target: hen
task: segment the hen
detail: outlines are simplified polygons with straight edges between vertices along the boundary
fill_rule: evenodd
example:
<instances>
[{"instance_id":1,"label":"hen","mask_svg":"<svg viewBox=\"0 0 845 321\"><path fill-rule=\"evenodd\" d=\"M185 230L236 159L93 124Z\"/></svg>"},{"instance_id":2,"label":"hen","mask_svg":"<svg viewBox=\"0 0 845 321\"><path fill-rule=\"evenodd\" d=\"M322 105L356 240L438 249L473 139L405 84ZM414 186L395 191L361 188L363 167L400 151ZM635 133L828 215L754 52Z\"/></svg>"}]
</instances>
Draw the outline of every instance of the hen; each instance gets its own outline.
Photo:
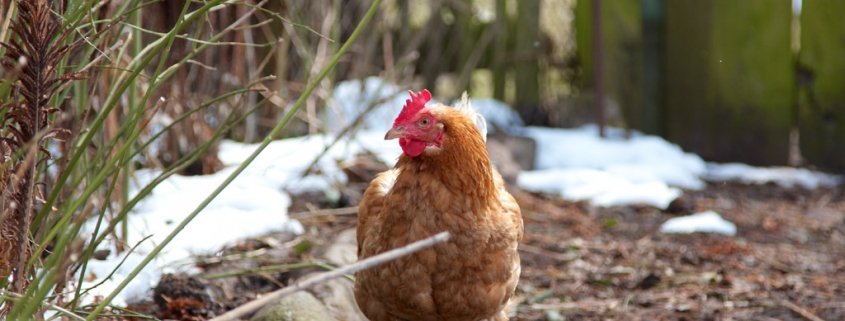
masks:
<instances>
[{"instance_id":1,"label":"hen","mask_svg":"<svg viewBox=\"0 0 845 321\"><path fill-rule=\"evenodd\" d=\"M492 165L485 147L486 122L469 105L465 96L459 109L441 105L425 106L432 96L426 89L419 93L410 92L410 97L384 139L398 139L403 152L394 169L379 174L370 184L359 206L357 234L358 258L363 259L426 238L443 231L452 233L449 241L392 262L356 274L355 297L363 313L372 321L393 320L507 320L505 309L513 293L520 275L520 259L516 248L523 235L523 225L519 207L513 197L505 190L502 178Z\"/></svg>"}]
</instances>

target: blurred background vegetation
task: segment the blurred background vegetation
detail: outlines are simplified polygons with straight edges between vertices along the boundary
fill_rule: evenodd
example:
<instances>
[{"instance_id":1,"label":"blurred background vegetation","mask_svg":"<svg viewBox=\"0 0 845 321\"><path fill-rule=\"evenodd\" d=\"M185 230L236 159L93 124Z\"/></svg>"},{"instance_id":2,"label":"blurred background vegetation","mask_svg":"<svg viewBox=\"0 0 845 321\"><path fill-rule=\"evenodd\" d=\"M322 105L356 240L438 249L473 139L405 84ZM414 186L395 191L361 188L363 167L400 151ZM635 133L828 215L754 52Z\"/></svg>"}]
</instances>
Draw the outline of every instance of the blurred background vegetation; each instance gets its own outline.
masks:
<instances>
[{"instance_id":1,"label":"blurred background vegetation","mask_svg":"<svg viewBox=\"0 0 845 321\"><path fill-rule=\"evenodd\" d=\"M842 91L845 47L837 40L845 30L832 12L841 12L841 5L827 1L754 0L739 2L725 0L703 1L482 0L464 1L385 1L364 36L341 61L314 96L309 98L300 124L290 128L291 133L324 132L318 114L330 98L334 83L376 75L406 88L429 88L442 100L455 99L466 89L475 97L493 97L512 105L530 125L568 127L597 122L660 135L711 161L735 161L763 165L812 165L834 170L845 168L845 156L835 148L843 143ZM163 107L166 114L178 115L186 103L248 83L261 76L276 75L275 80L266 86L282 100L264 104L226 135L238 140L257 141L277 122L285 103L293 100L362 15L369 1L286 1L269 3L250 22L264 24L230 33L225 42L257 44L252 46L231 46L205 51L177 74L166 92L156 93L171 102ZM174 24L180 3L155 3L164 14L142 21L145 28L165 31ZM215 11L205 23L224 26L246 9ZM198 127L216 125L203 120L218 118L197 116L193 131L182 131L189 141L204 141ZM163 163L189 150L190 146L164 147ZM242 110L235 102L208 109L213 114L223 115ZM182 56L192 43L178 38L169 59ZM213 160L202 164L200 172L214 171ZM597 79L594 61L601 60L601 78ZM251 92L246 101L253 102L264 96ZM592 31L600 27L600 37Z\"/></svg>"}]
</instances>

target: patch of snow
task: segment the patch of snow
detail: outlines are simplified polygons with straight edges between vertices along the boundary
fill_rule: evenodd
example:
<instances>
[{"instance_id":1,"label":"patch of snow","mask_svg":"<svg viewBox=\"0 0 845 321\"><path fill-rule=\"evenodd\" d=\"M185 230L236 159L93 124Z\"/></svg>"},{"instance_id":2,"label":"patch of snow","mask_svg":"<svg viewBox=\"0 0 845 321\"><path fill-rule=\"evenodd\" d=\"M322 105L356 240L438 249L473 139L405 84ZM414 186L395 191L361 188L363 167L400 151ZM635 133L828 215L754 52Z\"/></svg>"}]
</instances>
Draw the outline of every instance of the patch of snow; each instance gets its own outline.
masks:
<instances>
[{"instance_id":1,"label":"patch of snow","mask_svg":"<svg viewBox=\"0 0 845 321\"><path fill-rule=\"evenodd\" d=\"M813 189L819 187L830 187L838 185L843 182L843 177L820 172L813 171L803 168L781 167L755 167L744 164L734 163L721 164L711 163L707 163L707 171L703 178L709 181L737 181L745 183L758 184L774 183L783 187L790 188L797 186L809 189Z\"/></svg>"},{"instance_id":2,"label":"patch of snow","mask_svg":"<svg viewBox=\"0 0 845 321\"><path fill-rule=\"evenodd\" d=\"M699 189L704 187L704 182L699 178L706 170L705 162L696 155L684 152L677 146L657 137L634 132L626 139L624 130L609 127L606 138L599 137L597 126L589 125L579 128L569 129L530 127L524 129L523 134L535 139L537 146L536 170L521 173L517 180L519 186L528 190L559 194L565 198L573 200L588 200L598 206L619 206L637 204L649 205L663 209L683 192L678 188Z\"/></svg>"},{"instance_id":3,"label":"patch of snow","mask_svg":"<svg viewBox=\"0 0 845 321\"><path fill-rule=\"evenodd\" d=\"M334 138L328 135L315 135L272 141L265 150L173 240L165 248L114 300L113 304L122 305L148 296L150 289L156 285L162 273L181 272L196 272L192 266L191 257L197 254L210 254L240 239L275 231L303 232L303 227L298 221L288 218L287 210L291 203L290 193L313 191L336 193L338 186L346 183L347 179L339 164L365 151L374 153L378 158L391 166L398 160L401 150L396 141L384 141L384 131L364 130L347 139L342 139L325 153L316 164L312 174L301 177L306 169ZM84 300L91 302L95 297L108 295L172 230L180 222L251 154L259 145L225 141L220 144L219 157L226 167L215 174L200 176L187 176L173 175L160 184L129 213L129 247L149 236L132 254L113 254L104 261L90 260L87 273L91 276L83 284L83 289L99 283ZM130 193L134 195L161 173L156 170L139 170L135 174ZM87 225L87 233L93 230L95 221ZM125 258L124 265L117 266Z\"/></svg>"},{"instance_id":4,"label":"patch of snow","mask_svg":"<svg viewBox=\"0 0 845 321\"><path fill-rule=\"evenodd\" d=\"M705 185L699 178L706 170L705 162L697 155L683 152L681 148L658 137L632 132L631 139L626 139L620 129L608 128L608 137L603 138L598 135L598 127L594 125L587 125L578 128L570 129L563 129L536 127L526 127L524 134L536 140L538 152L536 163L536 169L565 168L587 168L607 171L634 181L659 180L671 185L688 189L702 189Z\"/></svg>"},{"instance_id":5,"label":"patch of snow","mask_svg":"<svg viewBox=\"0 0 845 321\"><path fill-rule=\"evenodd\" d=\"M732 236L736 234L736 226L731 222L724 219L717 213L713 211L707 211L686 216L671 218L662 224L660 228L660 232L665 233L686 233L686 234L698 232L705 233L714 233L728 235Z\"/></svg>"},{"instance_id":6,"label":"patch of snow","mask_svg":"<svg viewBox=\"0 0 845 321\"><path fill-rule=\"evenodd\" d=\"M279 182L273 182L270 176L264 177L245 172L235 180L194 219L125 289L114 303L119 304L145 297L148 290L158 282L161 273L188 271L171 263L186 259L195 254L209 254L247 235L256 235L276 230L285 230L300 234L304 231L300 223L287 217L287 209L291 202L290 197L279 188ZM129 219L127 240L131 246L145 238L150 237L139 244L135 252L128 255L127 260L104 285L94 289L93 295L106 295L119 283L128 276L129 272L168 235L173 228L187 215L233 171L231 167L211 175L190 177L174 175L163 182L132 211ZM91 260L88 273L93 273L96 279L82 285L86 287L98 283L124 258L125 254L118 254L104 261ZM143 170L139 173L133 193L158 175L158 171Z\"/></svg>"},{"instance_id":7,"label":"patch of snow","mask_svg":"<svg viewBox=\"0 0 845 321\"><path fill-rule=\"evenodd\" d=\"M588 200L592 203L599 206L649 205L659 208L665 208L676 198L681 195L681 190L667 185L659 180L630 180L623 176L606 171L586 168L570 168L568 169L550 169L525 172L518 176L517 184L523 188L534 191L558 194L563 198L575 201Z\"/></svg>"},{"instance_id":8,"label":"patch of snow","mask_svg":"<svg viewBox=\"0 0 845 321\"><path fill-rule=\"evenodd\" d=\"M624 130L616 128L607 128L607 137L603 138L598 135L598 126L588 125L579 128L569 129L526 127L521 133L534 139L537 143L536 170L521 173L517 180L519 186L528 190L557 194L572 200L587 200L599 206L618 206L634 204L645 204L665 209L671 201L682 193L680 189L702 189L705 185L704 181L735 181L760 184L771 182L787 187L800 186L806 188L837 185L843 183L843 177L797 168L779 167L763 168L740 164L722 164L706 163L697 155L685 152L679 147L659 137L632 132L627 139Z\"/></svg>"},{"instance_id":9,"label":"patch of snow","mask_svg":"<svg viewBox=\"0 0 845 321\"><path fill-rule=\"evenodd\" d=\"M353 157L361 148L356 144L349 144L342 141L335 145L315 164L316 168L311 171L319 174L312 174L300 179L305 170L333 139L324 135L313 135L280 140L272 142L268 146L241 175L253 176L265 179L269 183L278 188L294 193L311 190L325 190L333 188L336 183L344 184L347 180L346 176L338 166L337 161ZM225 140L220 146L219 158L226 165L235 166L241 163L257 148L258 144L243 144Z\"/></svg>"},{"instance_id":10,"label":"patch of snow","mask_svg":"<svg viewBox=\"0 0 845 321\"><path fill-rule=\"evenodd\" d=\"M338 165L339 160L349 159L363 148L355 142L342 142L335 145L316 165L318 173L300 178L305 169L330 141L329 137L318 135L274 141L162 251L116 298L114 303L120 305L148 296L148 292L158 281L162 273L183 271L193 272L190 262L192 255L213 253L226 245L245 237L276 231L304 232L300 222L288 218L287 213L291 200L288 194L308 190L331 190L338 184L343 184L347 178ZM84 289L103 281L101 286L93 289L87 299L108 295L154 247L162 242L172 229L226 178L257 146L226 141L221 144L219 157L227 167L213 175L195 176L172 176L160 184L130 212L128 241L130 246L149 236L132 254L112 255L105 261L91 260L87 271L95 277L83 284ZM136 193L161 173L153 170L140 170L136 174L131 193ZM105 279L125 257L126 261L110 278ZM93 221L87 231L93 230ZM187 263L180 266L177 262Z\"/></svg>"},{"instance_id":11,"label":"patch of snow","mask_svg":"<svg viewBox=\"0 0 845 321\"><path fill-rule=\"evenodd\" d=\"M363 131L356 134L354 140L361 148L361 149L372 153L382 162L391 168L394 167L398 159L402 152L401 148L396 140L384 140L385 132L379 131Z\"/></svg>"},{"instance_id":12,"label":"patch of snow","mask_svg":"<svg viewBox=\"0 0 845 321\"><path fill-rule=\"evenodd\" d=\"M378 77L369 77L363 80L350 80L339 83L334 90L331 99L328 104L325 119L327 130L331 133L336 134L351 124L355 119L372 105L372 108L364 118L358 128L379 131L383 133L390 129L395 119L408 97L407 90L403 90L397 85Z\"/></svg>"}]
</instances>

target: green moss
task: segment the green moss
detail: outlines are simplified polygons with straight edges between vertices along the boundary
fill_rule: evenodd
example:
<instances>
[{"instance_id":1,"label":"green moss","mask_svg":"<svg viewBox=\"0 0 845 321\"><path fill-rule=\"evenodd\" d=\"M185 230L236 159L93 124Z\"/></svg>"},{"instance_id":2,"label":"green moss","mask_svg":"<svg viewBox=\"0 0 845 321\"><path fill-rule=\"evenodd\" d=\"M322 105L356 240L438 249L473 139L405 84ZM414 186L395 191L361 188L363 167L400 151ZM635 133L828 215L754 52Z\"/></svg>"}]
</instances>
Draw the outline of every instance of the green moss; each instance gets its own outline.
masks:
<instances>
[{"instance_id":1,"label":"green moss","mask_svg":"<svg viewBox=\"0 0 845 321\"><path fill-rule=\"evenodd\" d=\"M795 93L790 44L791 7L788 1L748 0L741 1L723 0L710 1L677 0L666 2L666 84L667 136L687 149L698 153L707 159L721 161L741 161L756 164L785 164L788 156L788 137L792 122L792 107Z\"/></svg>"},{"instance_id":2,"label":"green moss","mask_svg":"<svg viewBox=\"0 0 845 321\"><path fill-rule=\"evenodd\" d=\"M842 19L842 14L845 10L845 1L816 1L804 1L801 19L801 38L799 60L801 69L799 86L800 90L799 109L801 139L800 144L803 155L812 163L839 170L845 169L845 134L845 19Z\"/></svg>"}]
</instances>

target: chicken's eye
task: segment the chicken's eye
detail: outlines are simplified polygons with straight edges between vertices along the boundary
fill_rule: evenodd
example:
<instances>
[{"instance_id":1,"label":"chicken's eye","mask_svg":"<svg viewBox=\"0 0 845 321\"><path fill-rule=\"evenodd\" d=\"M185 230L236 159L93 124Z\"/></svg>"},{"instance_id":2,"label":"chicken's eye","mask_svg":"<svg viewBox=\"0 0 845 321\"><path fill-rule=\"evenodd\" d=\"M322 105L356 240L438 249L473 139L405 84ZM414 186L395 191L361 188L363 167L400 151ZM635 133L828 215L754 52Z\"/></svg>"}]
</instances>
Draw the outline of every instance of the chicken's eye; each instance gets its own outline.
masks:
<instances>
[{"instance_id":1,"label":"chicken's eye","mask_svg":"<svg viewBox=\"0 0 845 321\"><path fill-rule=\"evenodd\" d=\"M430 122L430 119L426 117L419 120L418 123L420 126L421 127L425 127L429 126Z\"/></svg>"}]
</instances>

